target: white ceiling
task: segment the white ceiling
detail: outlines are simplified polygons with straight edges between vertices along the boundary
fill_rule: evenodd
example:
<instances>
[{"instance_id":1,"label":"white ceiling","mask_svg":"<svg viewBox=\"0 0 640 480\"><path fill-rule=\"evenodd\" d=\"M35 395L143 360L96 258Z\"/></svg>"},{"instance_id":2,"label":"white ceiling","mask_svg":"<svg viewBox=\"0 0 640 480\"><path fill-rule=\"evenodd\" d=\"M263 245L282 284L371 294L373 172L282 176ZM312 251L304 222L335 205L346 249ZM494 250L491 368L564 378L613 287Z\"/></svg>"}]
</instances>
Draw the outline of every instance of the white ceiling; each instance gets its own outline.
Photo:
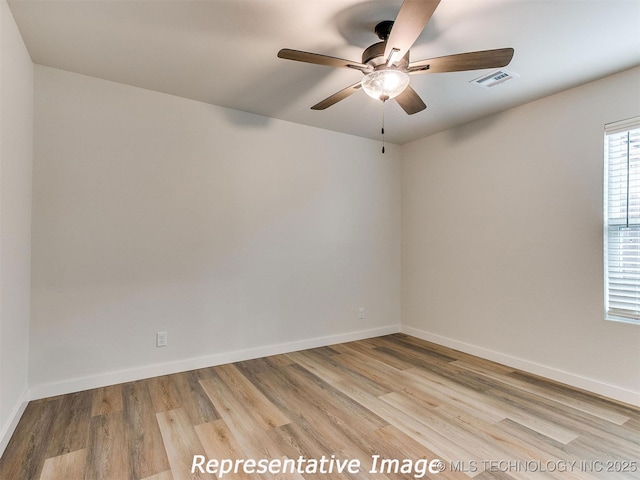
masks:
<instances>
[{"instance_id":1,"label":"white ceiling","mask_svg":"<svg viewBox=\"0 0 640 480\"><path fill-rule=\"evenodd\" d=\"M362 78L360 72L301 63L276 58L278 50L285 47L360 61L363 49L378 40L372 30L377 21L394 19L402 2L398 0L12 0L8 2L31 56L36 63L257 114L370 138L379 138L383 104L359 92L324 111L313 111L308 107ZM521 76L489 91L467 83L489 70L412 76L411 84L429 108L409 117L392 101L385 106L385 132L387 142L402 143L623 70L640 65L640 0L442 0L434 15L410 52L412 61L468 51L513 47L516 54L507 69Z\"/></svg>"}]
</instances>

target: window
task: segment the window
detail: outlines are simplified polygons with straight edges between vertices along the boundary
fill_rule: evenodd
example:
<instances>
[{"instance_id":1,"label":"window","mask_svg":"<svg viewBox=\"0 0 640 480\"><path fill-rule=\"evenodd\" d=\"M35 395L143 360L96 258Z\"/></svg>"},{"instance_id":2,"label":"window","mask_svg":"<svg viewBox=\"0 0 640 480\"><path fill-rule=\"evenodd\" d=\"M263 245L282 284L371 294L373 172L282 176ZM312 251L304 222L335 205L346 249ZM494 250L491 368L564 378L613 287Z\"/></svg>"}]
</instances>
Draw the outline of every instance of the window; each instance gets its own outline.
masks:
<instances>
[{"instance_id":1,"label":"window","mask_svg":"<svg viewBox=\"0 0 640 480\"><path fill-rule=\"evenodd\" d=\"M640 117L605 125L604 218L604 259L605 281L605 306L607 319L640 324Z\"/></svg>"}]
</instances>

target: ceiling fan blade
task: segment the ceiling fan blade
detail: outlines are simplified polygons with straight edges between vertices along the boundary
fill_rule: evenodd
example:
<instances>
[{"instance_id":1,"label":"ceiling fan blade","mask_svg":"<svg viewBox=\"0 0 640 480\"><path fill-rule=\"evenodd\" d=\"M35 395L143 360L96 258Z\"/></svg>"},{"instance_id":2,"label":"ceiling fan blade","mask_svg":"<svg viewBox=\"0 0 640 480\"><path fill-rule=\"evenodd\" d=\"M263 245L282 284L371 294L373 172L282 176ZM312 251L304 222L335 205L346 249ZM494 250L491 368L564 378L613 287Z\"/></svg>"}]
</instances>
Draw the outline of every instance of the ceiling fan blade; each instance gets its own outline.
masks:
<instances>
[{"instance_id":1,"label":"ceiling fan blade","mask_svg":"<svg viewBox=\"0 0 640 480\"><path fill-rule=\"evenodd\" d=\"M411 115L419 112L426 109L426 105L415 91L408 85L405 90L399 95L394 98L407 114Z\"/></svg>"},{"instance_id":2,"label":"ceiling fan blade","mask_svg":"<svg viewBox=\"0 0 640 480\"><path fill-rule=\"evenodd\" d=\"M334 94L311 107L312 110L323 110L346 98L356 92L361 88L361 84L362 83L358 82Z\"/></svg>"},{"instance_id":3,"label":"ceiling fan blade","mask_svg":"<svg viewBox=\"0 0 640 480\"><path fill-rule=\"evenodd\" d=\"M473 52L444 56L410 63L408 67L408 72L413 74L422 73L439 73L503 67L509 64L513 56L514 52L514 48L504 48L498 49Z\"/></svg>"},{"instance_id":4,"label":"ceiling fan blade","mask_svg":"<svg viewBox=\"0 0 640 480\"><path fill-rule=\"evenodd\" d=\"M350 68L362 71L369 71L370 67L361 63L334 57L313 53L289 49L281 49L277 55L280 58L320 65L343 68Z\"/></svg>"},{"instance_id":5,"label":"ceiling fan blade","mask_svg":"<svg viewBox=\"0 0 640 480\"><path fill-rule=\"evenodd\" d=\"M397 17L394 23L386 45L384 57L387 61L393 50L398 50L394 57L397 60L402 59L407 52L412 46L427 24L441 0L404 0Z\"/></svg>"}]
</instances>

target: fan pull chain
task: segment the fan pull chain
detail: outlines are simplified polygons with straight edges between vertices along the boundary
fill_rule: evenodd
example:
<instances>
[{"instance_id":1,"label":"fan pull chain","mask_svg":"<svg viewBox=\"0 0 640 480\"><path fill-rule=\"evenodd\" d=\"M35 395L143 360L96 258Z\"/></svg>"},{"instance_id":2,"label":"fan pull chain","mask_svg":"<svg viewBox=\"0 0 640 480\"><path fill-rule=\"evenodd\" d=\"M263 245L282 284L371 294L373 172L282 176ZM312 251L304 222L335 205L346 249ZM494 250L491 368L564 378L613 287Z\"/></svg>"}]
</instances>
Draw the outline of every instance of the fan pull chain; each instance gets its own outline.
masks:
<instances>
[{"instance_id":1,"label":"fan pull chain","mask_svg":"<svg viewBox=\"0 0 640 480\"><path fill-rule=\"evenodd\" d=\"M384 120L385 102L386 104L385 100L383 100L382 117L382 126L381 130L382 140L382 154L386 153L385 152L385 148L384 133L385 133L384 128Z\"/></svg>"}]
</instances>

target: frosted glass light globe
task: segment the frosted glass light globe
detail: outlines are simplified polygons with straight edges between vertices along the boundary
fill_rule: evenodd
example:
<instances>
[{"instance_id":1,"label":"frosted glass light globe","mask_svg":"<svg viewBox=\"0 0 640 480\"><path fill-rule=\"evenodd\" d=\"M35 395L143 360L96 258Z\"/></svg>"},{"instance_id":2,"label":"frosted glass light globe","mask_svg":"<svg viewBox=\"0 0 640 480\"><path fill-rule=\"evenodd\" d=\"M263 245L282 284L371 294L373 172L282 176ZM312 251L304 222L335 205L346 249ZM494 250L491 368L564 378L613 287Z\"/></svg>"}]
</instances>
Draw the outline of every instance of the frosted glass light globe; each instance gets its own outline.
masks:
<instances>
[{"instance_id":1,"label":"frosted glass light globe","mask_svg":"<svg viewBox=\"0 0 640 480\"><path fill-rule=\"evenodd\" d=\"M402 93L409 83L410 79L406 73L396 70L387 69L375 71L366 75L362 80L361 84L366 93L373 98L385 101L385 100L393 98Z\"/></svg>"}]
</instances>

